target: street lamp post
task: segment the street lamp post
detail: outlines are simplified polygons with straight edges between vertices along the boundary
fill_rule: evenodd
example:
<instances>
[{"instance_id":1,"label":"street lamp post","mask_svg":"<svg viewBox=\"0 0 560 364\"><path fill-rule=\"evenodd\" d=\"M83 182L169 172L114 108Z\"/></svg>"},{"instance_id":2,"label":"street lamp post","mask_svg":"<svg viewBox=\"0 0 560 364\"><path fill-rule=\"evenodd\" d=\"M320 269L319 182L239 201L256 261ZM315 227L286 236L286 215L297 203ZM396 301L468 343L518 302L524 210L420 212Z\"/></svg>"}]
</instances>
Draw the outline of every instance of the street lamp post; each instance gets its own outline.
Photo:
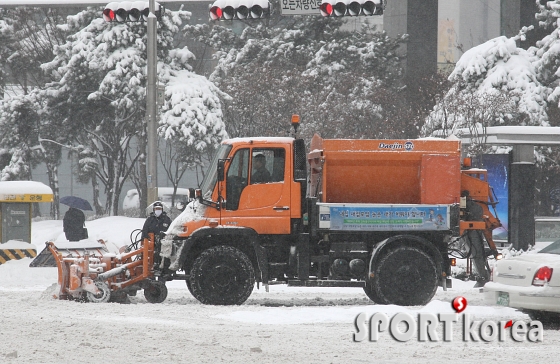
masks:
<instances>
[{"instance_id":1,"label":"street lamp post","mask_svg":"<svg viewBox=\"0 0 560 364\"><path fill-rule=\"evenodd\" d=\"M147 186L148 188L147 205L149 205L158 199L157 185L157 135L156 106L156 83L157 61L157 19L155 15L155 0L149 0L149 14L147 22L147 104L146 108L148 148L147 153Z\"/></svg>"}]
</instances>

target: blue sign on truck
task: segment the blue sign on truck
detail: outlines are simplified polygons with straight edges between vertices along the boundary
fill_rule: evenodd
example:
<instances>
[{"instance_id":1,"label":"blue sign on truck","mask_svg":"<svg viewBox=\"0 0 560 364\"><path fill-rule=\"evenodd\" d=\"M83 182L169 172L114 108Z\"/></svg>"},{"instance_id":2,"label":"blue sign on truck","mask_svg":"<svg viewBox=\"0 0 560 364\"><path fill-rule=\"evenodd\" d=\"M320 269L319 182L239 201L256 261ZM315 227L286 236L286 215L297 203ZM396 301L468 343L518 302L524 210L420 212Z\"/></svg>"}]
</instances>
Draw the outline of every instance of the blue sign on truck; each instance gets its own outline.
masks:
<instances>
[{"instance_id":1,"label":"blue sign on truck","mask_svg":"<svg viewBox=\"0 0 560 364\"><path fill-rule=\"evenodd\" d=\"M344 206L330 206L330 230L337 230L381 231L417 230L445 230L449 229L449 205L382 205L360 206L342 205Z\"/></svg>"}]
</instances>

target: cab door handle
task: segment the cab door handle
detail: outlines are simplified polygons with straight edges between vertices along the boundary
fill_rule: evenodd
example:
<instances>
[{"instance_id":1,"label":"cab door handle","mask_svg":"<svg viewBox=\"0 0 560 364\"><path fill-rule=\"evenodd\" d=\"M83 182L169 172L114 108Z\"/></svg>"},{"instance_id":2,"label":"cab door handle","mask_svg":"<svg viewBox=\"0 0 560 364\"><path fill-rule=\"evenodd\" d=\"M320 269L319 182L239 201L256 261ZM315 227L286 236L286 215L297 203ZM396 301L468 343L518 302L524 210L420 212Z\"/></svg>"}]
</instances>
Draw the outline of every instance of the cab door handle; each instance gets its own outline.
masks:
<instances>
[{"instance_id":1,"label":"cab door handle","mask_svg":"<svg viewBox=\"0 0 560 364\"><path fill-rule=\"evenodd\" d=\"M276 206L272 208L274 209L273 210L279 211L288 210L289 210L289 206Z\"/></svg>"}]
</instances>

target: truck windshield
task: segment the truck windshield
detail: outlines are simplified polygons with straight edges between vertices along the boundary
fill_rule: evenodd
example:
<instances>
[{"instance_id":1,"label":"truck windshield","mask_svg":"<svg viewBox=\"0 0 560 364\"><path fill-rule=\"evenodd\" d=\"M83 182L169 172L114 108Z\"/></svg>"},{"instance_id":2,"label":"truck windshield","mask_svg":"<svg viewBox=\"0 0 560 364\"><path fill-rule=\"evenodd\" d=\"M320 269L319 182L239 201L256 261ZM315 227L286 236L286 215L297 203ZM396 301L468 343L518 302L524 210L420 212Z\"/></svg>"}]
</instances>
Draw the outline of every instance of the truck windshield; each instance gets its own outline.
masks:
<instances>
[{"instance_id":1,"label":"truck windshield","mask_svg":"<svg viewBox=\"0 0 560 364\"><path fill-rule=\"evenodd\" d=\"M210 199L213 190L217 180L217 168L218 160L226 158L231 150L232 146L227 144L221 144L216 153L210 165L206 175L201 184L201 190L203 198Z\"/></svg>"}]
</instances>

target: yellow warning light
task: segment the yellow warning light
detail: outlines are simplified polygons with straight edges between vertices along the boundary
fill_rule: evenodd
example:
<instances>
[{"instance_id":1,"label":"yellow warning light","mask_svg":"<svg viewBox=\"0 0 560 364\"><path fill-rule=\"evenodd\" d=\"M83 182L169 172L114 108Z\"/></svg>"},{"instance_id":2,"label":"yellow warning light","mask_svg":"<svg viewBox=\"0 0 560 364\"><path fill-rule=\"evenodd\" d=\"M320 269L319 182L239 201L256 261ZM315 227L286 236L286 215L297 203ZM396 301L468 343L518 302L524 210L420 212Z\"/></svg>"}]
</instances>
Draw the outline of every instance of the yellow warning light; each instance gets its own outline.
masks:
<instances>
[{"instance_id":1,"label":"yellow warning light","mask_svg":"<svg viewBox=\"0 0 560 364\"><path fill-rule=\"evenodd\" d=\"M450 265L452 266L456 266L456 258L451 258L450 261Z\"/></svg>"},{"instance_id":2,"label":"yellow warning light","mask_svg":"<svg viewBox=\"0 0 560 364\"><path fill-rule=\"evenodd\" d=\"M301 123L300 122L300 116L296 114L293 114L291 118L291 121L292 125L297 124Z\"/></svg>"}]
</instances>

